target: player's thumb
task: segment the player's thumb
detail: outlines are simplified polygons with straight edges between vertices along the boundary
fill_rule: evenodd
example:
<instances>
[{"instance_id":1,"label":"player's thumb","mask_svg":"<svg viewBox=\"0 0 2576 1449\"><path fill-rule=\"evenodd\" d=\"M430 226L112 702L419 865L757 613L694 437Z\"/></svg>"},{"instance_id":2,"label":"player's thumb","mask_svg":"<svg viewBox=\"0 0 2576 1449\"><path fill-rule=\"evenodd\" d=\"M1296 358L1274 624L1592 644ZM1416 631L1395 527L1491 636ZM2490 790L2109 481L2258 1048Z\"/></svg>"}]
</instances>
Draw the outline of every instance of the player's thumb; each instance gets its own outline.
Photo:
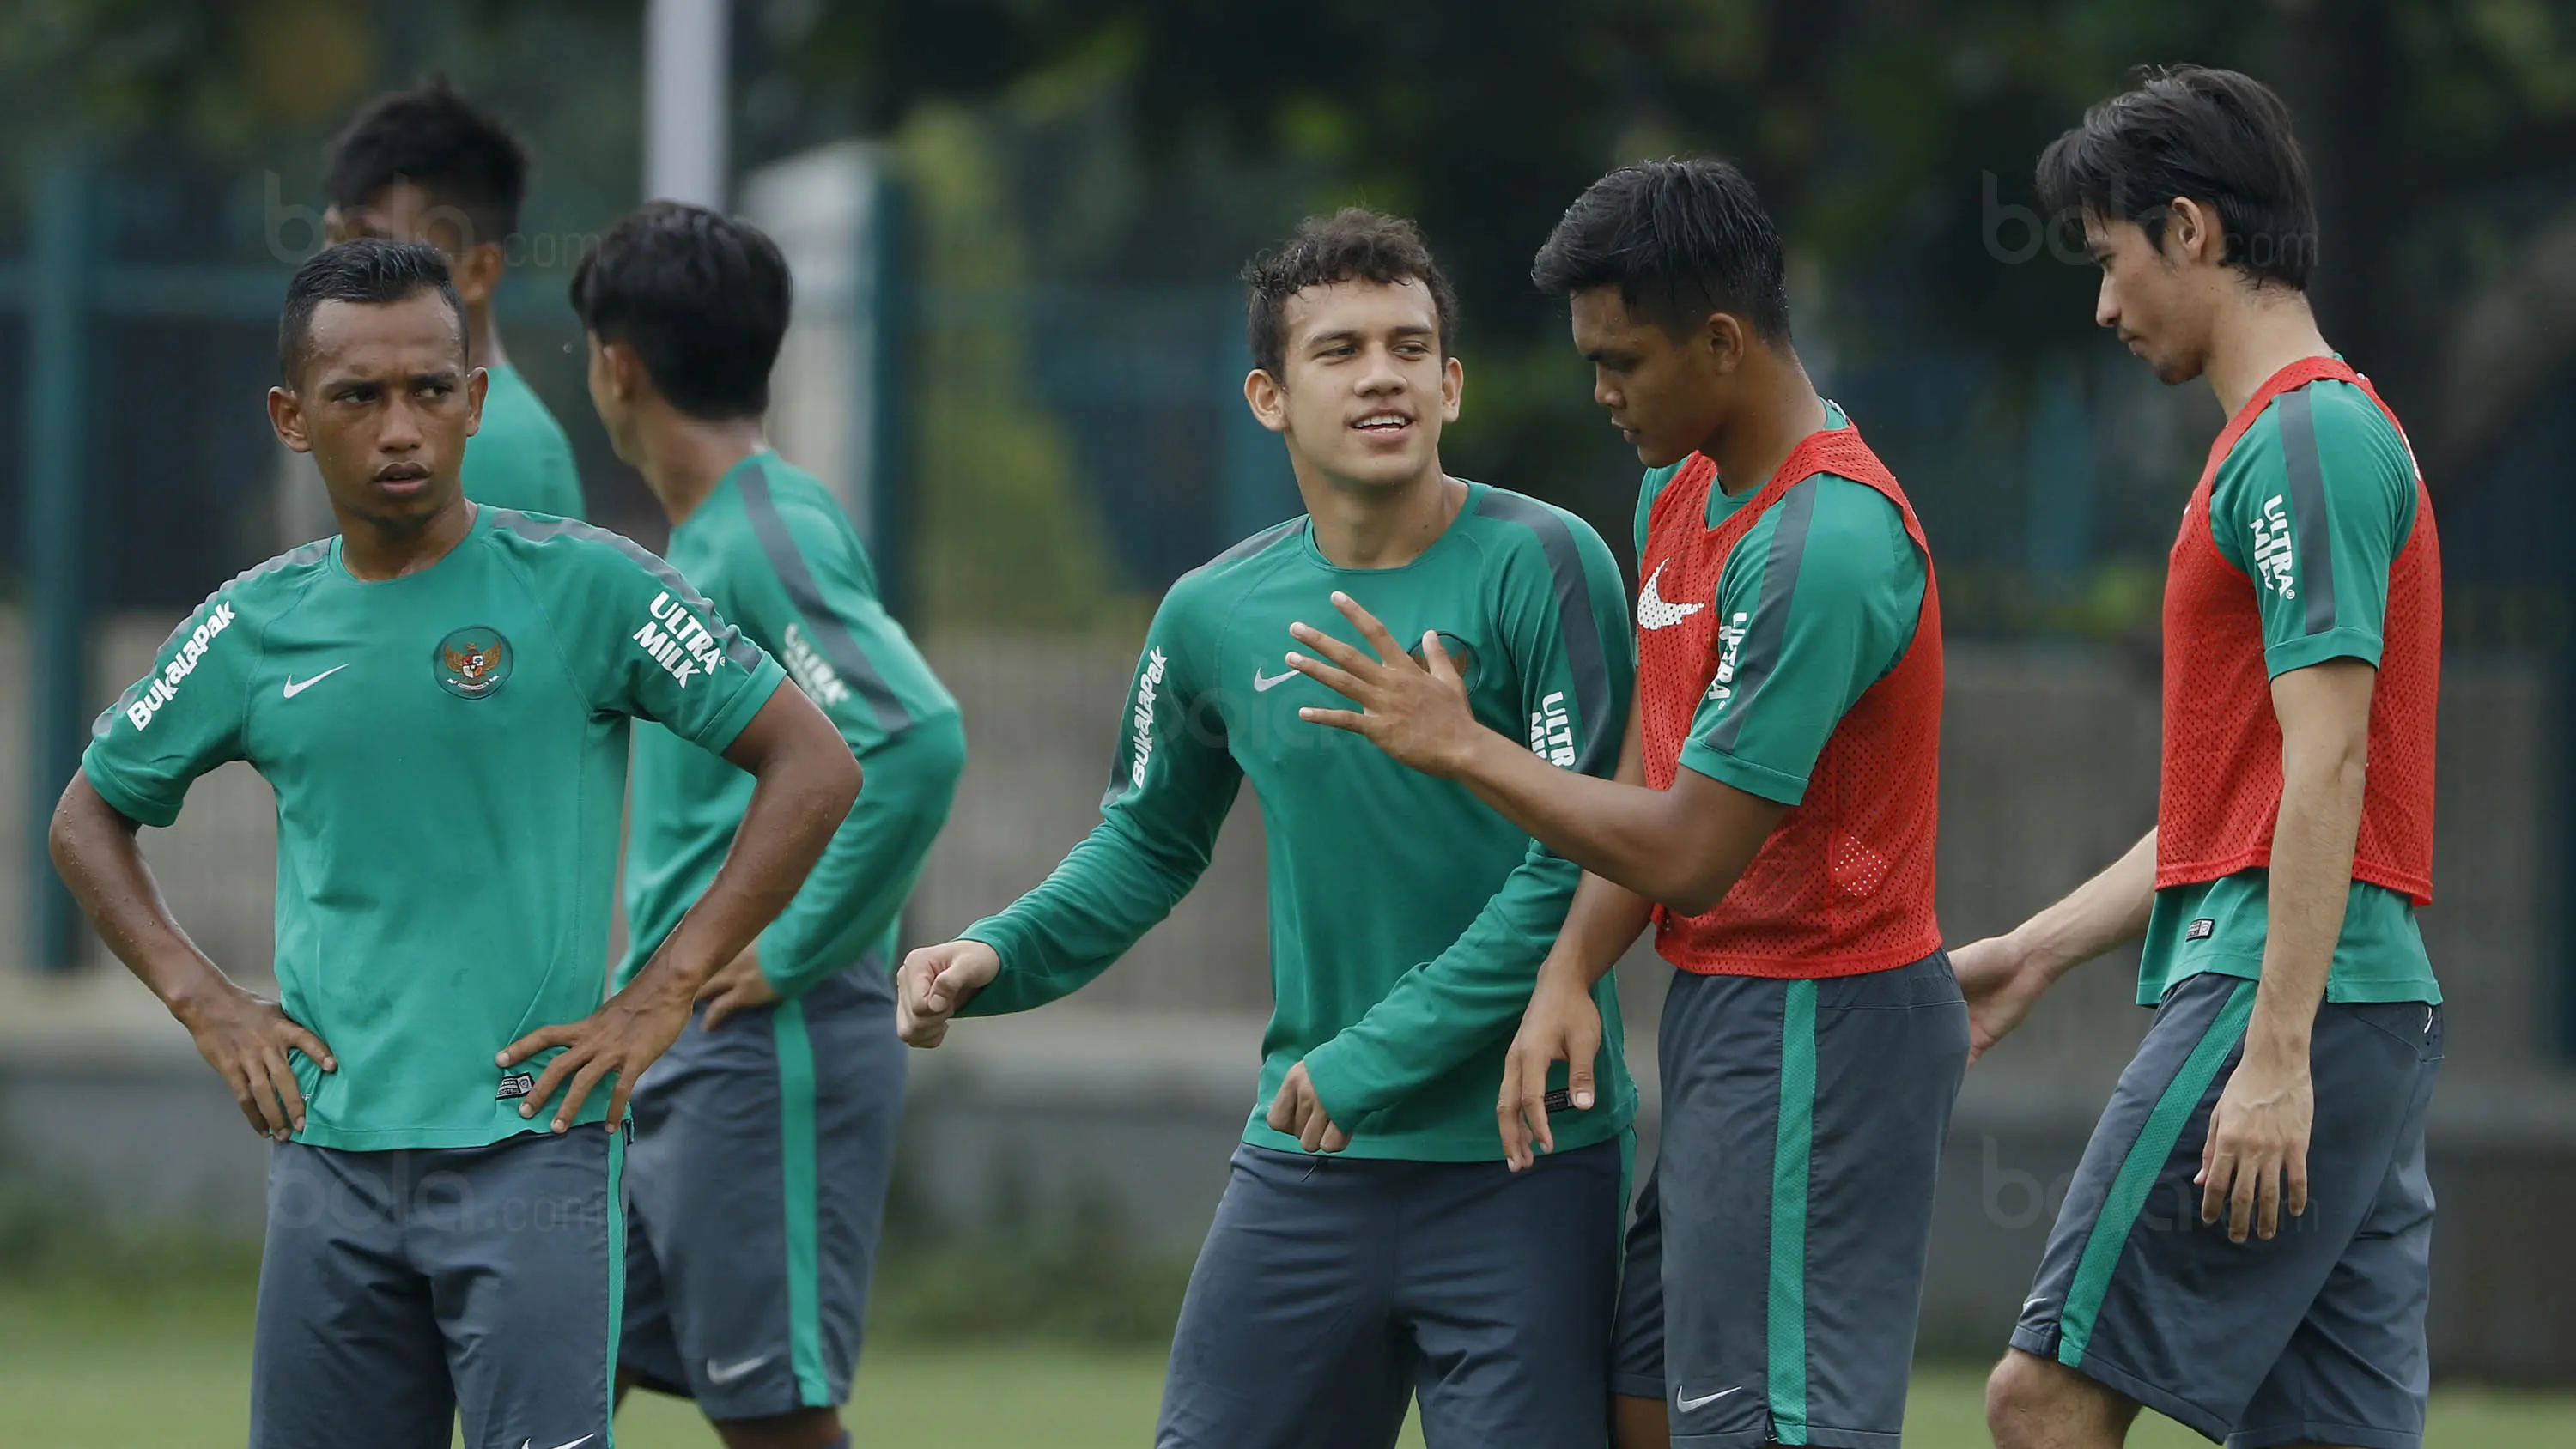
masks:
<instances>
[{"instance_id":1,"label":"player's thumb","mask_svg":"<svg viewBox=\"0 0 2576 1449\"><path fill-rule=\"evenodd\" d=\"M1567 1036L1568 1090L1572 1105L1579 1110L1587 1110L1594 1105L1596 1098L1595 1066L1600 1043L1600 1033L1597 1025L1589 1027L1579 1025Z\"/></svg>"}]
</instances>

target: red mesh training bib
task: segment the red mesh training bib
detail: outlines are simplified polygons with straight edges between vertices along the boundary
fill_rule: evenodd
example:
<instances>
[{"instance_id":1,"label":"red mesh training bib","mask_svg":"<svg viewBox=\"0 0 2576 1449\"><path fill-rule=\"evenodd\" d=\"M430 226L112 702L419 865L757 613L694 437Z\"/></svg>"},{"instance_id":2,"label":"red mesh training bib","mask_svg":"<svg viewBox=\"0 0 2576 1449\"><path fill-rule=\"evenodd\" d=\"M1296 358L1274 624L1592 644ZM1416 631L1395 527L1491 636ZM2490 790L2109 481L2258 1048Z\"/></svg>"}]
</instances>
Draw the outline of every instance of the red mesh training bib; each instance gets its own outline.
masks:
<instances>
[{"instance_id":1,"label":"red mesh training bib","mask_svg":"<svg viewBox=\"0 0 2576 1449\"><path fill-rule=\"evenodd\" d=\"M2163 737L2158 826L2157 888L2203 883L2268 863L2283 785L2281 732L2271 699L2257 586L2218 549L2210 520L2211 490L2222 462L2245 432L2277 396L2327 378L2361 387L2404 438L2403 428L2366 379L2336 358L2310 358L2289 365L2266 382L2214 441L2172 551L2163 607ZM2381 656L2367 733L2368 773L2352 878L2407 894L2418 906L2431 902L2436 727L2442 624L2441 563L2433 510L2418 471L2415 526L2391 567Z\"/></svg>"},{"instance_id":2,"label":"red mesh training bib","mask_svg":"<svg viewBox=\"0 0 2576 1449\"><path fill-rule=\"evenodd\" d=\"M1896 480L1852 427L1808 435L1761 490L1714 530L1704 523L1715 464L1695 454L1656 501L1641 565L1638 684L1644 764L1652 787L1670 789L1698 706L1714 689L1733 685L1725 645L1743 626L1710 606L1729 557L1763 514L1804 478L1829 472L1873 487L1899 508L1907 533L1926 554L1925 597L1906 655L1841 718L1817 760L1802 802L1787 813L1726 897L1711 911L1690 917L1656 906L1657 950L1675 966L1696 973L1792 978L1832 977L1895 968L1929 955L1942 944L1934 908L1939 729L1944 674L1938 594L1920 524Z\"/></svg>"}]
</instances>

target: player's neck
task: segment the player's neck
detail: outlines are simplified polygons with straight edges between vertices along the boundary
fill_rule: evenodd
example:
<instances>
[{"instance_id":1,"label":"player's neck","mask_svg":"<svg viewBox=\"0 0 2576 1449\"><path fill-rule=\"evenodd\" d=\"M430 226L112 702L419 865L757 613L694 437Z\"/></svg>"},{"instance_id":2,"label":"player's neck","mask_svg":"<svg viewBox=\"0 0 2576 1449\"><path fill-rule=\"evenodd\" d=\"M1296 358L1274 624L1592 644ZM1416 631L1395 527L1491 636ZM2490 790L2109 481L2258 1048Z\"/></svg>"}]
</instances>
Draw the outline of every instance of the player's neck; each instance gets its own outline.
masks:
<instances>
[{"instance_id":1,"label":"player's neck","mask_svg":"<svg viewBox=\"0 0 2576 1449\"><path fill-rule=\"evenodd\" d=\"M711 495L727 475L748 457L771 450L760 416L709 421L687 417L667 409L660 415L640 422L638 470L675 528L686 521Z\"/></svg>"},{"instance_id":2,"label":"player's neck","mask_svg":"<svg viewBox=\"0 0 2576 1449\"><path fill-rule=\"evenodd\" d=\"M1315 545L1325 558L1337 567L1370 569L1403 567L1432 546L1454 522L1468 495L1467 485L1442 473L1435 462L1424 474L1396 486L1345 483L1298 469L1300 492L1312 522Z\"/></svg>"},{"instance_id":3,"label":"player's neck","mask_svg":"<svg viewBox=\"0 0 2576 1449\"><path fill-rule=\"evenodd\" d=\"M509 366L509 359L493 318L490 304L467 307L469 366L494 369Z\"/></svg>"},{"instance_id":4,"label":"player's neck","mask_svg":"<svg viewBox=\"0 0 2576 1449\"><path fill-rule=\"evenodd\" d=\"M2332 355L2332 350L2320 333L2305 293L2274 285L2239 290L2219 303L2212 327L2204 373L2225 413L2232 418L2274 374L2298 360Z\"/></svg>"},{"instance_id":5,"label":"player's neck","mask_svg":"<svg viewBox=\"0 0 2576 1449\"><path fill-rule=\"evenodd\" d=\"M1805 437L1826 427L1828 411L1793 351L1760 347L1750 349L1740 370L1738 386L1742 394L1723 427L1703 442L1699 450L1717 464L1719 484L1731 496L1763 488Z\"/></svg>"},{"instance_id":6,"label":"player's neck","mask_svg":"<svg viewBox=\"0 0 2576 1449\"><path fill-rule=\"evenodd\" d=\"M416 528L388 529L365 518L343 513L338 517L342 532L341 563L350 576L362 582L381 582L420 572L437 564L469 534L476 516L476 508L458 490L447 507Z\"/></svg>"}]
</instances>

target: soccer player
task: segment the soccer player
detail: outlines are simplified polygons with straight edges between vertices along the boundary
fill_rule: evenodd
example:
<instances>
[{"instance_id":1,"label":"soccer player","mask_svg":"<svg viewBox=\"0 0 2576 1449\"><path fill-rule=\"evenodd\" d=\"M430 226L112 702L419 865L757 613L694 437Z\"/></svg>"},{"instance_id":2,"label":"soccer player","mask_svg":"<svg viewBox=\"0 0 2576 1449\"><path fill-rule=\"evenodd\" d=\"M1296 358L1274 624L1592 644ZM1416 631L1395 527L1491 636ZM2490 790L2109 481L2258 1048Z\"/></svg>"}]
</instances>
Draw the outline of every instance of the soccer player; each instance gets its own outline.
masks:
<instances>
[{"instance_id":1,"label":"soccer player","mask_svg":"<svg viewBox=\"0 0 2576 1449\"><path fill-rule=\"evenodd\" d=\"M501 124L472 107L440 78L414 90L386 95L355 118L331 144L325 160L325 234L334 242L364 235L430 243L443 251L468 318L470 359L490 376L480 430L468 445L462 472L467 498L496 506L572 518L583 516L583 496L571 446L562 427L508 359L492 310L517 232L529 160L520 142Z\"/></svg>"},{"instance_id":2,"label":"soccer player","mask_svg":"<svg viewBox=\"0 0 2576 1449\"><path fill-rule=\"evenodd\" d=\"M2430 898L2442 573L2431 505L2396 418L2321 336L2303 290L2318 256L2308 172L2282 101L2241 73L2177 66L2099 105L2043 153L2036 174L2047 207L2079 218L2102 275L2095 316L2170 385L2205 377L2229 416L2184 513L2165 588L2162 782L2156 828L2109 868L2008 935L1964 946L1956 956L1981 1050L2011 1030L2055 979L2079 963L2143 936L2138 1001L2156 1013L2081 1159L2006 1355L1988 1384L1989 1427L2003 1449L2110 1449L2144 1406L2241 1449L2296 1443L2414 1449L2425 1425L2431 1197L2423 1129L2442 1050L2441 998L2414 916Z\"/></svg>"},{"instance_id":3,"label":"soccer player","mask_svg":"<svg viewBox=\"0 0 2576 1449\"><path fill-rule=\"evenodd\" d=\"M1336 600L1373 655L1301 623L1290 664L1361 707L1304 709L1307 719L1367 736L1399 760L1463 785L1586 871L1504 1067L1497 1112L1511 1162L1525 1169L1566 1136L1544 1104L1554 1062L1573 1062L1575 1107L1592 1096L1586 1064L1612 1026L1592 992L1651 918L1674 977L1661 1021L1662 1133L1657 1168L1641 1194L1620 1308L1616 1411L1622 1444L1886 1446L1901 1430L1939 1154L1968 1051L1967 1010L1942 948L1932 900L1942 649L1938 600L1925 539L1901 488L1836 406L1819 399L1792 346L1779 239L1746 178L1722 162L1678 160L1617 169L1575 200L1534 262L1536 284L1570 300L1574 343L1595 368L1595 395L1647 466L1639 507L1638 690L1616 781L1537 769L1467 709L1455 660L1428 638L1415 658L1360 600Z\"/></svg>"},{"instance_id":4,"label":"soccer player","mask_svg":"<svg viewBox=\"0 0 2576 1449\"><path fill-rule=\"evenodd\" d=\"M570 295L589 337L591 396L619 457L636 468L673 520L667 556L829 715L864 767L868 787L788 909L701 991L703 1016L635 1088L623 1375L656 1390L692 1396L733 1449L847 1445L836 1411L849 1393L904 1091L906 1050L894 1033L891 978L900 913L949 810L966 751L955 703L876 595L872 566L840 506L817 480L771 453L763 432L770 373L790 316L790 275L780 251L756 228L700 208L658 202L615 224L578 267ZM666 729L645 726L637 736L625 891L631 946L614 979L622 985L645 968L721 863L751 795L751 778Z\"/></svg>"},{"instance_id":5,"label":"soccer player","mask_svg":"<svg viewBox=\"0 0 2576 1449\"><path fill-rule=\"evenodd\" d=\"M276 433L315 458L343 533L268 561L220 587L164 643L151 673L102 714L50 832L54 862L109 946L188 1029L255 1129L275 1139L253 1349L250 1444L256 1449L440 1449L458 1417L471 1449L606 1443L624 1256L621 1119L631 1085L687 1024L692 997L784 907L852 804L860 771L830 722L666 564L612 533L466 502L456 469L484 392L442 258L430 246L365 240L324 249L295 272L279 329L283 382L267 399ZM629 720L650 719L757 777L733 852L654 959L602 1005ZM236 984L197 948L167 908L137 843L138 825L169 826L194 779L228 760L248 760L277 793L276 1001Z\"/></svg>"},{"instance_id":6,"label":"soccer player","mask_svg":"<svg viewBox=\"0 0 2576 1449\"><path fill-rule=\"evenodd\" d=\"M1307 513L1242 542L1174 584L1158 610L1132 690L1101 823L1038 888L952 942L908 955L897 984L905 1038L936 1046L953 1016L1027 1010L1068 994L1104 970L1191 889L1245 780L1257 795L1268 840L1272 1014L1257 1098L1181 1311L1156 1443L1169 1449L1392 1445L1415 1394L1432 1444L1600 1445L1633 1097L1613 1034L1586 1061L1609 1100L1563 1130L1562 1151L1532 1175L1507 1172L1489 1114L1502 1055L1578 874L1456 786L1401 769L1361 742L1299 726L1295 710L1330 697L1283 662L1287 624L1328 612L1327 595L1347 590L1413 632L1436 632L1469 678L1470 708L1550 771L1607 773L1630 682L1622 587L1606 545L1580 519L1526 497L1444 474L1436 445L1459 409L1464 374L1449 350L1458 313L1449 287L1411 223L1354 209L1305 223L1284 247L1249 264L1250 408L1286 445ZM1615 1023L1615 997L1605 981L1596 1000Z\"/></svg>"}]
</instances>

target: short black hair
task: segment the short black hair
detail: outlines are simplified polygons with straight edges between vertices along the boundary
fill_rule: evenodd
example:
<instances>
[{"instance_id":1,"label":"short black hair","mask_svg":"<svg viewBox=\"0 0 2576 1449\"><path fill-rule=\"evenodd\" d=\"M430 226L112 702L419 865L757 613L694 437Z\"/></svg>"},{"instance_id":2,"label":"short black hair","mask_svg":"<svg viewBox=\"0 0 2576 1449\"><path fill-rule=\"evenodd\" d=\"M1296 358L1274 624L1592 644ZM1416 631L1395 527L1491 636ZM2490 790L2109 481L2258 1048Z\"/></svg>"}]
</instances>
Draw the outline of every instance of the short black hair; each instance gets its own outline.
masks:
<instances>
[{"instance_id":1,"label":"short black hair","mask_svg":"<svg viewBox=\"0 0 2576 1449\"><path fill-rule=\"evenodd\" d=\"M1719 311L1739 317L1765 340L1785 344L1791 334L1782 243L1750 180L1731 163L1699 158L1653 161L1620 167L1599 178L1572 203L1534 259L1530 277L1543 293L1563 297L1596 287L1615 285L1629 311L1679 339Z\"/></svg>"},{"instance_id":2,"label":"short black hair","mask_svg":"<svg viewBox=\"0 0 2576 1449\"><path fill-rule=\"evenodd\" d=\"M277 330L282 379L290 389L298 387L308 352L311 321L320 304L331 301L384 305L404 301L424 291L434 290L454 318L460 355L466 350L467 324L463 304L452 283L445 257L436 247L423 243L360 238L323 248L301 263L290 281Z\"/></svg>"},{"instance_id":3,"label":"short black hair","mask_svg":"<svg viewBox=\"0 0 2576 1449\"><path fill-rule=\"evenodd\" d=\"M327 147L322 188L329 201L345 210L360 207L387 187L406 180L420 187L435 204L456 209L471 233L460 239L466 248L487 241L501 242L517 233L529 162L526 150L508 129L461 98L440 75L416 89L385 95L359 114Z\"/></svg>"},{"instance_id":4,"label":"short black hair","mask_svg":"<svg viewBox=\"0 0 2576 1449\"><path fill-rule=\"evenodd\" d=\"M792 287L788 263L774 242L756 226L701 207L659 200L615 222L581 258L570 284L570 304L589 333L634 349L659 391L683 413L709 420L761 414L769 405L769 378L791 315Z\"/></svg>"},{"instance_id":5,"label":"short black hair","mask_svg":"<svg viewBox=\"0 0 2576 1449\"><path fill-rule=\"evenodd\" d=\"M1283 377L1285 345L1284 310L1287 300L1306 287L1361 280L1388 286L1417 280L1430 292L1435 312L1436 339L1444 358L1455 355L1454 341L1459 311L1456 295L1414 222L1363 208L1349 207L1330 215L1307 217L1285 244L1255 256L1239 274L1248 287L1247 338L1255 366L1276 378Z\"/></svg>"},{"instance_id":6,"label":"short black hair","mask_svg":"<svg viewBox=\"0 0 2576 1449\"><path fill-rule=\"evenodd\" d=\"M2139 68L2136 87L2088 109L2081 123L2050 143L2037 162L2036 183L2044 208L2070 222L2080 213L2138 224L2151 244L2161 246L2172 201L2186 197L2214 207L2224 234L2222 261L2254 278L2304 290L2317 264L2318 230L2309 172L2286 105L2272 89L2236 71L2181 65Z\"/></svg>"}]
</instances>

